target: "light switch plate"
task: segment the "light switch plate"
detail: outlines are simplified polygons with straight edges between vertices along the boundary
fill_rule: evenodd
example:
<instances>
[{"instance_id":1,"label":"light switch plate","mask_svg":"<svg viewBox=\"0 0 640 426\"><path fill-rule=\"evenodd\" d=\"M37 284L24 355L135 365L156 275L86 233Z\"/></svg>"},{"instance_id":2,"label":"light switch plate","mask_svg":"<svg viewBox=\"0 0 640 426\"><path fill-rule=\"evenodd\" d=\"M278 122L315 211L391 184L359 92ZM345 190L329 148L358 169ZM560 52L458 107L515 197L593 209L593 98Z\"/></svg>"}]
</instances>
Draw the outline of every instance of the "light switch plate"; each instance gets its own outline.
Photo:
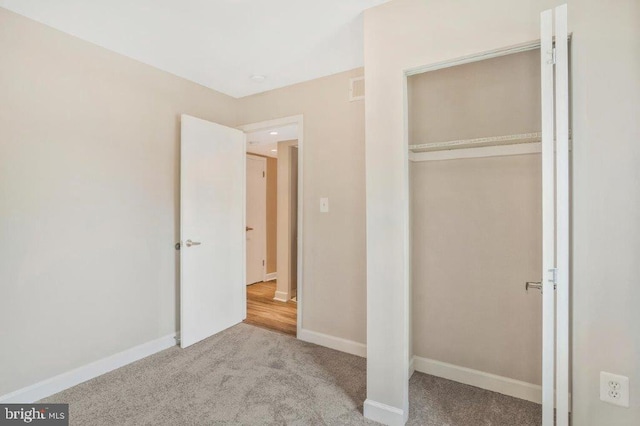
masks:
<instances>
[{"instance_id":1,"label":"light switch plate","mask_svg":"<svg viewBox=\"0 0 640 426\"><path fill-rule=\"evenodd\" d=\"M324 213L329 212L329 199L327 198L320 198L320 212Z\"/></svg>"},{"instance_id":2,"label":"light switch plate","mask_svg":"<svg viewBox=\"0 0 640 426\"><path fill-rule=\"evenodd\" d=\"M600 372L600 399L605 402L624 407L629 407L629 377L618 375L606 372Z\"/></svg>"}]
</instances>

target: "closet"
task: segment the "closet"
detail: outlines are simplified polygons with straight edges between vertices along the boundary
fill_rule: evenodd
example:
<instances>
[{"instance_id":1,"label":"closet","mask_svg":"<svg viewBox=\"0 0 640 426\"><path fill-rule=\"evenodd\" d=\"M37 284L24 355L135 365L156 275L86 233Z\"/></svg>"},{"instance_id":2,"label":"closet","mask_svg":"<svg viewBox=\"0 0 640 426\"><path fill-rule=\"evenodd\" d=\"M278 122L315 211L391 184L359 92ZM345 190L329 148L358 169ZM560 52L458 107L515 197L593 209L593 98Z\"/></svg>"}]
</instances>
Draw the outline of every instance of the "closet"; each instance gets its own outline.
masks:
<instances>
[{"instance_id":1,"label":"closet","mask_svg":"<svg viewBox=\"0 0 640 426\"><path fill-rule=\"evenodd\" d=\"M512 383L503 393L539 403L542 360L542 298L539 290L525 288L525 282L539 279L542 263L541 93L540 49L531 49L408 76L408 94L411 267L411 327L414 369L468 383L474 378L498 376L494 383ZM481 380L470 384L483 387Z\"/></svg>"}]
</instances>

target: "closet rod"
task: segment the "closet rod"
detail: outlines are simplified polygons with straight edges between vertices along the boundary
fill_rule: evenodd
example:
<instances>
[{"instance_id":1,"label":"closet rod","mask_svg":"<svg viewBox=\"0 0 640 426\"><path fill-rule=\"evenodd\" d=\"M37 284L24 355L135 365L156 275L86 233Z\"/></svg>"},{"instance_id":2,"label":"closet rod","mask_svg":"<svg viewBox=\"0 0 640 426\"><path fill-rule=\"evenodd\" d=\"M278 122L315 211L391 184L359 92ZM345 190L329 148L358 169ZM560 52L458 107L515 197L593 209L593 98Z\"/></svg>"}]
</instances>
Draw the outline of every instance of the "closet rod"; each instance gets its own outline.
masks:
<instances>
[{"instance_id":1,"label":"closet rod","mask_svg":"<svg viewBox=\"0 0 640 426\"><path fill-rule=\"evenodd\" d=\"M468 139L429 143L421 144L409 145L409 150L413 152L425 152L454 149L459 148L474 147L480 145L484 146L503 145L541 142L541 132L535 132L533 133L529 133L509 135L498 136Z\"/></svg>"}]
</instances>

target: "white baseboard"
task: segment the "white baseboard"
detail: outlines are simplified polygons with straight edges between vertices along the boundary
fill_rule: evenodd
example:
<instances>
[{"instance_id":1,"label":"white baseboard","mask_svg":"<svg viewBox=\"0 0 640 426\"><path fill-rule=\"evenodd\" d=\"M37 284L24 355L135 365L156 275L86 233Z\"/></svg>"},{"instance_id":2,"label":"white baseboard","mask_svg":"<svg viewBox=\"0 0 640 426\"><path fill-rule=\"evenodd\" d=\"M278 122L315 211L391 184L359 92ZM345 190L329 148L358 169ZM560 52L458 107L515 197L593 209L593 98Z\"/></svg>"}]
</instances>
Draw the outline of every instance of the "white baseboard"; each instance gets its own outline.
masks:
<instances>
[{"instance_id":1,"label":"white baseboard","mask_svg":"<svg viewBox=\"0 0 640 426\"><path fill-rule=\"evenodd\" d=\"M414 356L412 364L416 371L492 391L541 404L542 390L541 386L472 369L425 358Z\"/></svg>"},{"instance_id":2,"label":"white baseboard","mask_svg":"<svg viewBox=\"0 0 640 426\"><path fill-rule=\"evenodd\" d=\"M406 422L404 410L384 404L368 399L366 399L363 406L363 413L365 418L390 426L403 426Z\"/></svg>"},{"instance_id":3,"label":"white baseboard","mask_svg":"<svg viewBox=\"0 0 640 426\"><path fill-rule=\"evenodd\" d=\"M411 378L415 371L415 356L411 358L409 362L409 378Z\"/></svg>"},{"instance_id":4,"label":"white baseboard","mask_svg":"<svg viewBox=\"0 0 640 426\"><path fill-rule=\"evenodd\" d=\"M366 345L361 343L317 332L302 328L298 332L297 337L298 339L315 344L362 357L366 357Z\"/></svg>"},{"instance_id":5,"label":"white baseboard","mask_svg":"<svg viewBox=\"0 0 640 426\"><path fill-rule=\"evenodd\" d=\"M275 291L274 300L284 302L288 302L289 298L289 296L288 292Z\"/></svg>"},{"instance_id":6,"label":"white baseboard","mask_svg":"<svg viewBox=\"0 0 640 426\"><path fill-rule=\"evenodd\" d=\"M275 280L277 279L277 272L272 272L274 273L269 273L265 274L264 279L265 282Z\"/></svg>"},{"instance_id":7,"label":"white baseboard","mask_svg":"<svg viewBox=\"0 0 640 426\"><path fill-rule=\"evenodd\" d=\"M146 357L176 345L176 334L171 334L155 340L142 344L121 352L72 370L10 393L0 396L0 403L32 403L79 384Z\"/></svg>"}]
</instances>

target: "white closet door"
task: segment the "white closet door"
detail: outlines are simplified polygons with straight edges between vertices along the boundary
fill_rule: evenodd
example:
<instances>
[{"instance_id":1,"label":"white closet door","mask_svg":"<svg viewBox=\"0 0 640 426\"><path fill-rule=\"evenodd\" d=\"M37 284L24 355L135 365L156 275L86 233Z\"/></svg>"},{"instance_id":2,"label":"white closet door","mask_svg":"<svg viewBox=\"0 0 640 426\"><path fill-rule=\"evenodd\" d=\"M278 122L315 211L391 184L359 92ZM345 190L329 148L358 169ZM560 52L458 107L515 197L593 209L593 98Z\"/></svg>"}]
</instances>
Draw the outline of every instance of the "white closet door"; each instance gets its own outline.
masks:
<instances>
[{"instance_id":1,"label":"white closet door","mask_svg":"<svg viewBox=\"0 0 640 426\"><path fill-rule=\"evenodd\" d=\"M567 7L563 5L541 13L542 143L543 214L543 395L543 426L569 426L569 294L569 152L568 53Z\"/></svg>"},{"instance_id":2,"label":"white closet door","mask_svg":"<svg viewBox=\"0 0 640 426\"><path fill-rule=\"evenodd\" d=\"M547 10L541 14L541 62L542 140L542 224L543 234L542 238L543 248L542 294L543 302L542 322L543 340L542 367L542 426L554 426L555 364L555 285L551 275L555 267L555 191L554 116L554 91L553 38L553 10Z\"/></svg>"},{"instance_id":3,"label":"white closet door","mask_svg":"<svg viewBox=\"0 0 640 426\"><path fill-rule=\"evenodd\" d=\"M556 374L556 417L558 426L568 426L569 404L569 266L569 149L568 56L567 4L555 8L555 62L556 158L556 275L557 294L556 307L556 355L557 359Z\"/></svg>"}]
</instances>

